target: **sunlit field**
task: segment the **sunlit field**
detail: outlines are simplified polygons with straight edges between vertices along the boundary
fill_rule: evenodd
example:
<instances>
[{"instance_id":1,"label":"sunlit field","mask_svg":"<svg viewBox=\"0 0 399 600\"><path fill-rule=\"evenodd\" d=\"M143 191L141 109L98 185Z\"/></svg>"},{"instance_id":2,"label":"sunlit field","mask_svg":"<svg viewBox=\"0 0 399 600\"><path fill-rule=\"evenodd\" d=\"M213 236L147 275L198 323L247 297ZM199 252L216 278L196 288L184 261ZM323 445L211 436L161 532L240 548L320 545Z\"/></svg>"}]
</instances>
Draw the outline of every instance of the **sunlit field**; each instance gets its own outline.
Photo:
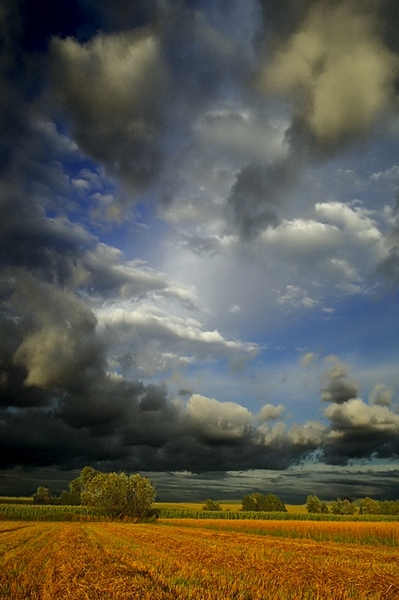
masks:
<instances>
[{"instance_id":1,"label":"sunlit field","mask_svg":"<svg viewBox=\"0 0 399 600\"><path fill-rule=\"evenodd\" d=\"M156 508L160 509L171 510L184 510L201 511L204 505L204 502L166 502L155 502L154 504ZM222 501L216 501L220 504L222 511L237 511L241 510L242 506L241 501Z\"/></svg>"},{"instance_id":2,"label":"sunlit field","mask_svg":"<svg viewBox=\"0 0 399 600\"><path fill-rule=\"evenodd\" d=\"M192 520L190 527L172 523L142 524L99 522L68 523L32 522L0 522L0 598L16 600L97 599L118 600L127 599L158 600L162 599L223 600L344 600L348 599L395 600L399 597L399 537L396 523L267 522L261 524L268 528L260 532L258 523L234 521L234 527L239 526L239 531L226 531L224 521L205 522ZM321 537L324 531L332 540L333 533L353 532L351 542L319 541L312 539L310 527ZM280 531L279 537L273 536L273 526ZM290 529L296 531L296 537L290 537Z\"/></svg>"},{"instance_id":3,"label":"sunlit field","mask_svg":"<svg viewBox=\"0 0 399 600\"><path fill-rule=\"evenodd\" d=\"M190 510L197 511L201 510L204 505L204 502L200 503L196 502L155 502L154 505L157 509L176 510ZM238 505L233 505L235 510L239 510L242 506L237 504ZM227 505L223 505L224 511Z\"/></svg>"},{"instance_id":4,"label":"sunlit field","mask_svg":"<svg viewBox=\"0 0 399 600\"><path fill-rule=\"evenodd\" d=\"M178 503L168 502L156 502L155 507L160 509L171 510L190 510L197 511L201 510L204 505L204 502L200 503L196 503L182 502ZM219 500L221 501L216 501L220 504L222 511L231 511L233 512L241 510L242 506L241 500L231 501ZM286 504L287 512L294 514L306 514L307 512L305 504L301 505L294 505Z\"/></svg>"}]
</instances>

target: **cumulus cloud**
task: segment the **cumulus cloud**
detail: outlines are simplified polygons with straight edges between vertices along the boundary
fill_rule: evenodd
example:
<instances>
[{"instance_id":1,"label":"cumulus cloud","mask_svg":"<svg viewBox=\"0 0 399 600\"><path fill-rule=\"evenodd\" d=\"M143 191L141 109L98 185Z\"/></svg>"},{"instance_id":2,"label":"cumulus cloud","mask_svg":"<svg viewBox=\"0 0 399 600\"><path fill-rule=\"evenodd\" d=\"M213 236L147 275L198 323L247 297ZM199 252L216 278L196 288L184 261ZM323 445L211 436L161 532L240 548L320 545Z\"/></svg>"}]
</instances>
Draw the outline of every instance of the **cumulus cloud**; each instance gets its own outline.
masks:
<instances>
[{"instance_id":1,"label":"cumulus cloud","mask_svg":"<svg viewBox=\"0 0 399 600\"><path fill-rule=\"evenodd\" d=\"M102 309L97 312L99 323L98 328L100 333L109 338L109 343L114 343L117 348L123 347L125 353L135 358L131 364L139 368L140 373L147 374L166 370L180 366L184 367L191 363L199 361L228 359L234 366L238 360L249 361L255 358L259 351L258 344L246 343L227 339L216 330L206 332L198 320L191 318L182 318L149 304L144 303L139 305L112 307Z\"/></svg>"},{"instance_id":2,"label":"cumulus cloud","mask_svg":"<svg viewBox=\"0 0 399 600\"><path fill-rule=\"evenodd\" d=\"M306 128L318 148L333 148L350 136L358 135L369 129L391 102L394 94L394 84L398 71L398 58L385 46L379 34L378 18L375 12L355 1L333 3L324 1L311 4L306 17L292 33L286 38L260 76L260 84L266 92L278 92L290 94L299 112L298 122L292 129Z\"/></svg>"},{"instance_id":3,"label":"cumulus cloud","mask_svg":"<svg viewBox=\"0 0 399 600\"><path fill-rule=\"evenodd\" d=\"M339 361L336 357L329 357L328 362L332 362L334 366L325 374L325 379L327 379L327 384L321 391L321 400L339 404L343 404L352 399L358 397L358 387L356 383L347 379L348 375L346 366Z\"/></svg>"},{"instance_id":4,"label":"cumulus cloud","mask_svg":"<svg viewBox=\"0 0 399 600\"><path fill-rule=\"evenodd\" d=\"M391 388L389 388L382 384L377 384L373 389L370 395L370 405L374 405L385 406L389 407L392 405L393 391Z\"/></svg>"},{"instance_id":5,"label":"cumulus cloud","mask_svg":"<svg viewBox=\"0 0 399 600\"><path fill-rule=\"evenodd\" d=\"M354 398L342 404L332 404L325 411L325 416L331 420L331 430L325 440L324 454L327 462L338 464L345 464L353 458L390 457L398 455L399 416L386 406L375 405L371 406L367 404L360 398Z\"/></svg>"},{"instance_id":6,"label":"cumulus cloud","mask_svg":"<svg viewBox=\"0 0 399 600\"><path fill-rule=\"evenodd\" d=\"M162 113L160 105L160 91L164 98L168 80L162 62L157 36L154 31L145 28L132 32L122 32L111 35L99 34L84 45L72 38L62 39L54 38L51 45L58 95L71 117L76 140L83 150L107 166L109 172L120 177L134 188L147 184L158 170L160 158L159 146L162 129Z\"/></svg>"},{"instance_id":7,"label":"cumulus cloud","mask_svg":"<svg viewBox=\"0 0 399 600\"><path fill-rule=\"evenodd\" d=\"M276 406L269 404L265 404L261 409L259 414L257 418L261 421L267 421L276 419L280 418L285 409L283 405L280 404Z\"/></svg>"},{"instance_id":8,"label":"cumulus cloud","mask_svg":"<svg viewBox=\"0 0 399 600\"><path fill-rule=\"evenodd\" d=\"M210 442L227 442L242 441L251 424L253 418L249 410L244 407L232 402L226 402L222 403L212 399L197 394L193 394L190 398L187 405L186 413L189 421L196 430L199 435Z\"/></svg>"},{"instance_id":9,"label":"cumulus cloud","mask_svg":"<svg viewBox=\"0 0 399 600\"><path fill-rule=\"evenodd\" d=\"M306 352L301 358L300 363L301 367L306 368L314 361L317 355L315 353L311 352Z\"/></svg>"},{"instance_id":10,"label":"cumulus cloud","mask_svg":"<svg viewBox=\"0 0 399 600\"><path fill-rule=\"evenodd\" d=\"M267 229L259 236L258 247L260 251L277 253L277 260L284 258L289 277L297 277L300 271L300 279L294 280L286 288L286 292L278 291L282 302L288 303L296 298L299 308L301 295L312 300L314 305L322 301L323 287L340 294L368 294L371 287L370 271L376 270L382 261L386 260L389 252L389 245L374 212L364 208L360 202L343 202L332 201L316 203L311 215L306 218L283 219L276 227ZM305 282L314 289L302 292ZM302 284L297 286L296 281Z\"/></svg>"}]
</instances>

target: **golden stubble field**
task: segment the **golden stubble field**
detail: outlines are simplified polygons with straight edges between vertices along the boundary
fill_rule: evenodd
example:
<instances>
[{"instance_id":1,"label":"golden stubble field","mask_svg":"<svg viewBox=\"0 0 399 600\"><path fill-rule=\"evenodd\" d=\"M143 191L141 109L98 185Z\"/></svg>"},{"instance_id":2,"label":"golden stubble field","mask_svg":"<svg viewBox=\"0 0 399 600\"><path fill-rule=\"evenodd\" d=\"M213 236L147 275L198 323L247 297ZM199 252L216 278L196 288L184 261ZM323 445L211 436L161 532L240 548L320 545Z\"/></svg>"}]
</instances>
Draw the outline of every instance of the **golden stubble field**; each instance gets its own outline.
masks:
<instances>
[{"instance_id":1,"label":"golden stubble field","mask_svg":"<svg viewBox=\"0 0 399 600\"><path fill-rule=\"evenodd\" d=\"M215 521L203 522L192 520L188 523L164 521L157 524L142 524L99 522L66 523L32 522L0 522L0 598L15 600L64 600L133 599L147 600L174 599L209 600L291 600L399 599L399 532L397 523L366 523L296 522L286 523L281 531L282 522L242 523L236 531L227 530L227 524ZM346 541L327 541L341 535ZM321 539L325 533L328 537L320 541L313 539L317 534Z\"/></svg>"}]
</instances>

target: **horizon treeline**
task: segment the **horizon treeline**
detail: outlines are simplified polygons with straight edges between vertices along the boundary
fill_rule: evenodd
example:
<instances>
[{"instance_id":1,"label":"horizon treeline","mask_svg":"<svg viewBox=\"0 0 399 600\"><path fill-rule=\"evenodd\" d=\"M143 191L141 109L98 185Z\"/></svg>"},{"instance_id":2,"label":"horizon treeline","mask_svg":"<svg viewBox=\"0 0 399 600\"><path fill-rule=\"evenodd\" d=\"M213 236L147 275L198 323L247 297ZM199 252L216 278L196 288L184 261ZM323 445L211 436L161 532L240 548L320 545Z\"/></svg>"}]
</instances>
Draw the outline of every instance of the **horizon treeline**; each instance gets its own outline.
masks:
<instances>
[{"instance_id":1,"label":"horizon treeline","mask_svg":"<svg viewBox=\"0 0 399 600\"><path fill-rule=\"evenodd\" d=\"M305 506L308 513L317 514L358 515L399 515L399 500L378 500L368 497L353 500L347 497L322 502L316 495L307 495ZM53 495L49 489L40 485L32 496L34 504L63 505L77 506L82 504L82 493L85 487L85 479L99 473L90 467L84 467L79 477L71 481L67 490L63 490L59 496ZM274 494L270 493L264 494L257 492L244 495L241 501L241 511L250 512L288 512L284 502ZM220 502L216 502L208 498L202 510L219 511L223 510Z\"/></svg>"},{"instance_id":2,"label":"horizon treeline","mask_svg":"<svg viewBox=\"0 0 399 600\"><path fill-rule=\"evenodd\" d=\"M328 503L321 501L316 495L308 495L306 502L306 506L308 513L319 514L354 515L399 515L399 500L376 500L369 497L362 498L355 501L348 498L333 500Z\"/></svg>"}]
</instances>

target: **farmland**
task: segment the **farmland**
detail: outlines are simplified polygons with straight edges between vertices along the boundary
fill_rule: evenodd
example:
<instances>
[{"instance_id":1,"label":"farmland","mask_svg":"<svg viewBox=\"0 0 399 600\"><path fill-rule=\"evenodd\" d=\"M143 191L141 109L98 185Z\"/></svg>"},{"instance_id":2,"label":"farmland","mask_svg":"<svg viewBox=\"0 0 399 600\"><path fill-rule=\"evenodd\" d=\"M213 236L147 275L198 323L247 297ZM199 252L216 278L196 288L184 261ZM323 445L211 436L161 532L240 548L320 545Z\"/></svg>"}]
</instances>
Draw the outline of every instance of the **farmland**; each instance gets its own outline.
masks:
<instances>
[{"instance_id":1,"label":"farmland","mask_svg":"<svg viewBox=\"0 0 399 600\"><path fill-rule=\"evenodd\" d=\"M188 521L167 519L154 524L141 524L106 522L34 522L0 521L0 598L16 600L91 599L123 600L127 599L160 600L173 599L214 600L319 600L376 599L395 600L399 597L399 535L397 523L372 523L281 521Z\"/></svg>"}]
</instances>

